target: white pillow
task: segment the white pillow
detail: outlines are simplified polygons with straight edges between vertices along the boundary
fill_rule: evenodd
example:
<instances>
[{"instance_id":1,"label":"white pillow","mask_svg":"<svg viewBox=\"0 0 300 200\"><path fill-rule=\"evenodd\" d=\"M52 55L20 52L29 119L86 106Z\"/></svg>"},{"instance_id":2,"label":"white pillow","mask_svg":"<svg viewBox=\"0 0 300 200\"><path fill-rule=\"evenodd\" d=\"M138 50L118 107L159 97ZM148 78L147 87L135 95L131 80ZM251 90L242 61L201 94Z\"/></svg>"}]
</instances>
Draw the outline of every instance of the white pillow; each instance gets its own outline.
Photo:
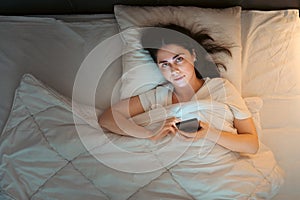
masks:
<instances>
[{"instance_id":1,"label":"white pillow","mask_svg":"<svg viewBox=\"0 0 300 200\"><path fill-rule=\"evenodd\" d=\"M132 6L116 5L114 8L115 15L120 28L125 45L124 51L131 51L123 56L123 73L121 91L121 98L125 98L142 93L157 86L157 84L165 81L163 77L147 52L142 50L138 51L131 50L141 48L140 40L140 34L136 27L156 26L158 24L164 24L173 23L187 28L195 32L202 30L203 28L208 30L210 34L216 41L233 44L235 46L230 49L233 55L232 59L224 56L218 57L227 64L228 68L226 72L221 72L221 76L232 82L240 92L241 84L241 56L240 21L241 7L235 7L224 9L207 9L196 7L173 6L155 7L138 7Z\"/></svg>"},{"instance_id":2,"label":"white pillow","mask_svg":"<svg viewBox=\"0 0 300 200\"><path fill-rule=\"evenodd\" d=\"M244 97L251 96L262 96L267 97L274 96L291 96L300 94L300 81L299 77L300 71L300 58L299 54L300 50L300 30L299 11L295 9L291 9L289 10L267 11L242 11L242 45L243 49L242 58L242 94Z\"/></svg>"}]
</instances>

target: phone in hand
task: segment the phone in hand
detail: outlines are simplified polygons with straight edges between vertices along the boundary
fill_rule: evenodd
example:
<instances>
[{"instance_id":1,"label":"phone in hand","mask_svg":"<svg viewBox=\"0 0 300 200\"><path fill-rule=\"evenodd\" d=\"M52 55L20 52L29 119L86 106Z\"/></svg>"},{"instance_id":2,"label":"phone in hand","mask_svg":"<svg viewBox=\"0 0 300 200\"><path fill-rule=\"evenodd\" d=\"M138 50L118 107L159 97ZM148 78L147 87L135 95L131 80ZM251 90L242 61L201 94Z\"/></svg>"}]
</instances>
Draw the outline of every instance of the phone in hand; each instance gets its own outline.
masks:
<instances>
[{"instance_id":1,"label":"phone in hand","mask_svg":"<svg viewBox=\"0 0 300 200\"><path fill-rule=\"evenodd\" d=\"M199 122L197 118L193 118L191 119L179 122L176 123L176 127L180 130L184 132L194 133L195 132L201 129L201 125L200 127Z\"/></svg>"}]
</instances>

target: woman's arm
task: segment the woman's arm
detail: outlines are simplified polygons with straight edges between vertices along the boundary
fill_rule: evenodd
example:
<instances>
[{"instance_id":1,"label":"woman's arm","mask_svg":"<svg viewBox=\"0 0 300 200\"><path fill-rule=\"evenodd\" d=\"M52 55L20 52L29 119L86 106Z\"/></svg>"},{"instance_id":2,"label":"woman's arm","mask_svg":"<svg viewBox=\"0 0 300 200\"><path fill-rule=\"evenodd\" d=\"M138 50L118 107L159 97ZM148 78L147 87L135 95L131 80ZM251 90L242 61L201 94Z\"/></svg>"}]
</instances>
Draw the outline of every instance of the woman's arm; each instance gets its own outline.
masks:
<instances>
[{"instance_id":1,"label":"woman's arm","mask_svg":"<svg viewBox=\"0 0 300 200\"><path fill-rule=\"evenodd\" d=\"M157 140L162 138L169 134L176 134L177 129L175 123L179 121L178 119L174 117L168 119L167 118L162 127L159 127L157 131L153 133L153 132L143 127L138 125L134 121L128 120L132 117L138 114L145 112L138 96L136 96L119 102L108 109L101 115L99 119L99 123L101 127L107 129L112 132L122 135L130 136L138 138L149 138L153 140Z\"/></svg>"},{"instance_id":2,"label":"woman's arm","mask_svg":"<svg viewBox=\"0 0 300 200\"><path fill-rule=\"evenodd\" d=\"M227 148L233 151L247 153L252 153L252 154L256 153L259 147L258 137L257 134L255 126L252 118L242 119L244 120L235 119L234 122L234 126L237 130L238 134L234 134L230 132L222 131L217 130L209 131L207 136L210 140L214 141L218 144Z\"/></svg>"},{"instance_id":3,"label":"woman's arm","mask_svg":"<svg viewBox=\"0 0 300 200\"><path fill-rule=\"evenodd\" d=\"M193 141L202 138L206 138L220 145L233 151L247 153L252 153L252 154L256 153L259 147L258 137L254 123L251 117L243 120L235 119L234 122L234 126L237 130L238 134L236 134L229 132L218 130L212 127L207 123L200 121L200 125L202 128L194 135L183 133L181 134L187 137L192 137Z\"/></svg>"},{"instance_id":4,"label":"woman's arm","mask_svg":"<svg viewBox=\"0 0 300 200\"><path fill-rule=\"evenodd\" d=\"M101 127L118 134L136 137L145 138L151 136L152 133L148 130L143 127L139 126L129 119L131 117L144 112L144 110L142 106L138 96L135 96L128 99L123 100L112 106L108 109L101 115L99 119L99 123Z\"/></svg>"},{"instance_id":5,"label":"woman's arm","mask_svg":"<svg viewBox=\"0 0 300 200\"><path fill-rule=\"evenodd\" d=\"M223 146L233 151L247 153L251 153L253 154L257 152L259 145L258 138L254 123L252 118L242 119L244 120L235 119L234 122L234 126L237 130L238 134L233 134L229 132L216 130L209 132L207 136L210 139L217 142L218 144Z\"/></svg>"}]
</instances>

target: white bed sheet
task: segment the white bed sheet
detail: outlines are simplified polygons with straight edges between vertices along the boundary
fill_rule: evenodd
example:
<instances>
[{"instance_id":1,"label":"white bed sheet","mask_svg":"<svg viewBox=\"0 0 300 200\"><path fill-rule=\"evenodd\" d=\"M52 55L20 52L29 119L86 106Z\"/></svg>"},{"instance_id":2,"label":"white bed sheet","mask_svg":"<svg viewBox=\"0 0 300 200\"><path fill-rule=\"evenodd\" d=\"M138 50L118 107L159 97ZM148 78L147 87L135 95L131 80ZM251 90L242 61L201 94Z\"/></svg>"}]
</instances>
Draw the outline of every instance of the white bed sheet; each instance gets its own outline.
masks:
<instances>
[{"instance_id":1,"label":"white bed sheet","mask_svg":"<svg viewBox=\"0 0 300 200\"><path fill-rule=\"evenodd\" d=\"M278 163L285 172L285 180L278 194L274 198L274 200L282 200L286 199L291 200L298 200L300 196L299 184L300 176L299 170L300 168L300 153L299 149L300 133L300 128L274 128L272 129L263 129L263 136L262 140L274 153L276 159Z\"/></svg>"},{"instance_id":2,"label":"white bed sheet","mask_svg":"<svg viewBox=\"0 0 300 200\"><path fill-rule=\"evenodd\" d=\"M86 55L92 49L100 42L113 35L118 33L118 28L116 20L112 14L98 14L96 15L63 15L41 16L29 16L25 17L19 16L0 16L0 95L0 131L2 131L4 124L7 119L12 103L15 91L23 74L30 73L42 80L65 96L71 97L74 81L77 71ZM121 59L117 59L105 72L105 75L101 79L98 86L96 96L97 107L107 107L110 99L112 88L118 80L121 75ZM108 82L113 84L107 84Z\"/></svg>"},{"instance_id":3,"label":"white bed sheet","mask_svg":"<svg viewBox=\"0 0 300 200\"><path fill-rule=\"evenodd\" d=\"M261 118L261 122L262 128L267 129L296 129L300 128L300 95L296 96L289 97L291 96L283 97L285 96L277 97L263 97L263 106L260 112Z\"/></svg>"},{"instance_id":4,"label":"white bed sheet","mask_svg":"<svg viewBox=\"0 0 300 200\"><path fill-rule=\"evenodd\" d=\"M300 106L300 99L299 95L294 97L275 97L263 98L264 103L260 113L260 117L262 126L261 137L263 143L270 147L273 152L278 163L285 172L285 181L277 196L273 199L278 200L288 199L291 200L298 200L300 197L300 175L299 171L300 167L300 152L299 148L300 136L300 112L299 114Z\"/></svg>"}]
</instances>

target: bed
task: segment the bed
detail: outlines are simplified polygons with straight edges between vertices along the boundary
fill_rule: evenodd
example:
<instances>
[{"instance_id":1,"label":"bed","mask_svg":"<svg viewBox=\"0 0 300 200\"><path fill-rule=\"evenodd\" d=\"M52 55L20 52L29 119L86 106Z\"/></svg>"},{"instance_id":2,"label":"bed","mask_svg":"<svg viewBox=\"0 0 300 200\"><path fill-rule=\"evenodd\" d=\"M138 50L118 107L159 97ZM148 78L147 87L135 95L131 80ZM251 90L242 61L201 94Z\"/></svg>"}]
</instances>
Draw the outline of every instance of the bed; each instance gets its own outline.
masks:
<instances>
[{"instance_id":1,"label":"bed","mask_svg":"<svg viewBox=\"0 0 300 200\"><path fill-rule=\"evenodd\" d=\"M0 199L198 199L300 199L300 174L300 154L298 149L300 138L299 110L300 106L300 37L299 0L273 1L152 1L53 1L43 3L32 1L25 4L19 1L9 1L0 6L0 89L1 93L0 110ZM186 26L193 30L208 29L215 39L232 44L232 59L216 56L211 59L224 59L228 66L227 71L221 71L221 76L231 82L241 94L253 116L260 141L260 150L254 155L233 153L217 145L207 142L183 143L177 138L167 138L154 144L148 140L123 137L104 131L98 125L97 118L108 106L122 99L148 91L164 81L146 53L136 46L140 28L170 22ZM140 124L156 123L170 116L184 113L187 108L196 107L203 112L203 116L212 117L217 126L224 113L220 105L213 105L215 110L212 116L207 102L201 102L200 108L191 103L178 107L159 108L133 119Z\"/></svg>"}]
</instances>

